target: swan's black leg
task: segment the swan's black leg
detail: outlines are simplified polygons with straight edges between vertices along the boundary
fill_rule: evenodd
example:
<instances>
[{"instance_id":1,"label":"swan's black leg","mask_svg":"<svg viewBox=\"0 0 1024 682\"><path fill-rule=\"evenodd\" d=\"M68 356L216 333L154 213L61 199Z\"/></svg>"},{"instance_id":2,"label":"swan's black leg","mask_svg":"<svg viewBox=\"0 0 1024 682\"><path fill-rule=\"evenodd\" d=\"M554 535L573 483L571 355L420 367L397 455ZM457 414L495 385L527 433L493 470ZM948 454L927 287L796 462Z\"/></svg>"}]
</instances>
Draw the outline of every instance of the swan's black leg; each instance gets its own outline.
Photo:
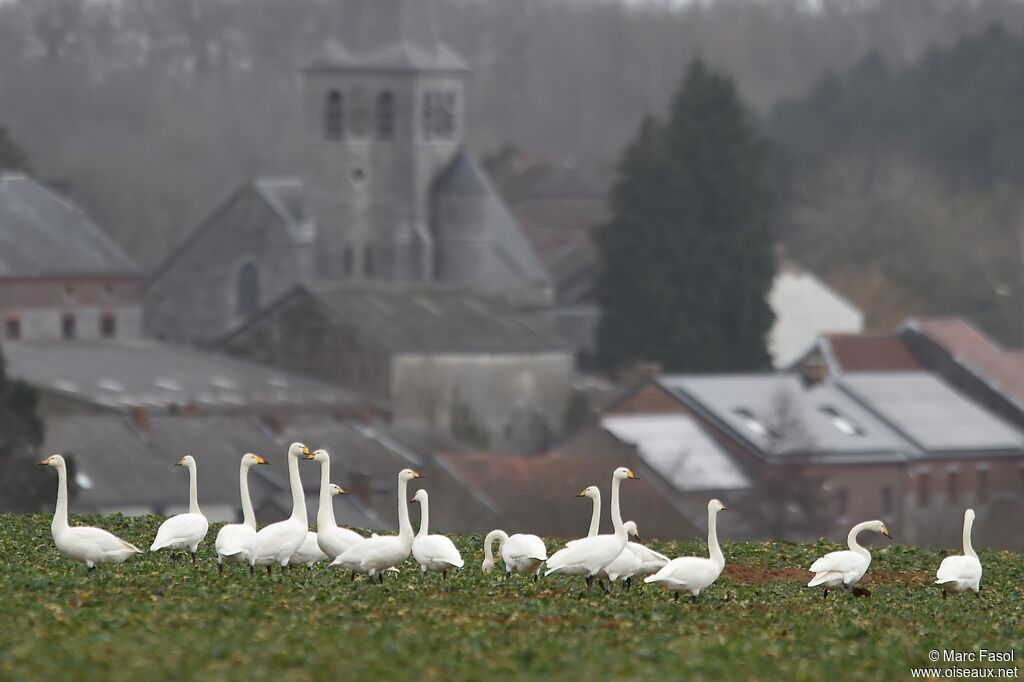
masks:
<instances>
[{"instance_id":1,"label":"swan's black leg","mask_svg":"<svg viewBox=\"0 0 1024 682\"><path fill-rule=\"evenodd\" d=\"M538 572L534 574L534 579L535 583L539 582L539 570Z\"/></svg>"},{"instance_id":2,"label":"swan's black leg","mask_svg":"<svg viewBox=\"0 0 1024 682\"><path fill-rule=\"evenodd\" d=\"M940 587L940 589L942 593L943 600L946 600L948 596L948 592L943 588Z\"/></svg>"},{"instance_id":3,"label":"swan's black leg","mask_svg":"<svg viewBox=\"0 0 1024 682\"><path fill-rule=\"evenodd\" d=\"M591 575L586 576L587 591L589 592L592 590L592 586L594 579L595 578Z\"/></svg>"},{"instance_id":4,"label":"swan's black leg","mask_svg":"<svg viewBox=\"0 0 1024 682\"><path fill-rule=\"evenodd\" d=\"M223 574L223 563L222 561L218 561L218 574L221 575Z\"/></svg>"},{"instance_id":5,"label":"swan's black leg","mask_svg":"<svg viewBox=\"0 0 1024 682\"><path fill-rule=\"evenodd\" d=\"M254 564L250 563L250 575L253 576L254 576L255 571L254 566Z\"/></svg>"},{"instance_id":6,"label":"swan's black leg","mask_svg":"<svg viewBox=\"0 0 1024 682\"><path fill-rule=\"evenodd\" d=\"M445 568L442 572L443 580L447 581L446 580L447 578L447 571Z\"/></svg>"},{"instance_id":7,"label":"swan's black leg","mask_svg":"<svg viewBox=\"0 0 1024 682\"><path fill-rule=\"evenodd\" d=\"M282 567L282 571L290 575L290 564L284 564Z\"/></svg>"},{"instance_id":8,"label":"swan's black leg","mask_svg":"<svg viewBox=\"0 0 1024 682\"><path fill-rule=\"evenodd\" d=\"M696 604L698 600L697 595L691 595L691 603Z\"/></svg>"},{"instance_id":9,"label":"swan's black leg","mask_svg":"<svg viewBox=\"0 0 1024 682\"><path fill-rule=\"evenodd\" d=\"M92 577L93 573L95 570L95 565L91 565L93 566L88 566L87 573L87 577Z\"/></svg>"},{"instance_id":10,"label":"swan's black leg","mask_svg":"<svg viewBox=\"0 0 1024 682\"><path fill-rule=\"evenodd\" d=\"M979 590L975 592L974 593L977 599L982 600L982 596L980 593L980 587Z\"/></svg>"},{"instance_id":11,"label":"swan's black leg","mask_svg":"<svg viewBox=\"0 0 1024 682\"><path fill-rule=\"evenodd\" d=\"M196 552L191 552L191 557L194 568L197 564L197 556Z\"/></svg>"},{"instance_id":12,"label":"swan's black leg","mask_svg":"<svg viewBox=\"0 0 1024 682\"><path fill-rule=\"evenodd\" d=\"M369 574L367 574L367 583L372 585L374 581L374 577Z\"/></svg>"},{"instance_id":13,"label":"swan's black leg","mask_svg":"<svg viewBox=\"0 0 1024 682\"><path fill-rule=\"evenodd\" d=\"M823 600L824 602L827 598L829 591L827 588L823 590Z\"/></svg>"},{"instance_id":14,"label":"swan's black leg","mask_svg":"<svg viewBox=\"0 0 1024 682\"><path fill-rule=\"evenodd\" d=\"M674 602L678 602L679 600L679 592L674 592Z\"/></svg>"},{"instance_id":15,"label":"swan's black leg","mask_svg":"<svg viewBox=\"0 0 1024 682\"><path fill-rule=\"evenodd\" d=\"M266 566L268 576L271 576L272 574L272 565L267 565L267 568Z\"/></svg>"},{"instance_id":16,"label":"swan's black leg","mask_svg":"<svg viewBox=\"0 0 1024 682\"><path fill-rule=\"evenodd\" d=\"M355 571L351 571L350 580L350 582L354 582L356 576L356 572Z\"/></svg>"},{"instance_id":17,"label":"swan's black leg","mask_svg":"<svg viewBox=\"0 0 1024 682\"><path fill-rule=\"evenodd\" d=\"M604 582L603 580L598 580L599 587L602 589L603 593L608 594L609 592L608 588Z\"/></svg>"},{"instance_id":18,"label":"swan's black leg","mask_svg":"<svg viewBox=\"0 0 1024 682\"><path fill-rule=\"evenodd\" d=\"M632 575L625 580L624 584L624 588L627 590L631 590L632 582Z\"/></svg>"}]
</instances>

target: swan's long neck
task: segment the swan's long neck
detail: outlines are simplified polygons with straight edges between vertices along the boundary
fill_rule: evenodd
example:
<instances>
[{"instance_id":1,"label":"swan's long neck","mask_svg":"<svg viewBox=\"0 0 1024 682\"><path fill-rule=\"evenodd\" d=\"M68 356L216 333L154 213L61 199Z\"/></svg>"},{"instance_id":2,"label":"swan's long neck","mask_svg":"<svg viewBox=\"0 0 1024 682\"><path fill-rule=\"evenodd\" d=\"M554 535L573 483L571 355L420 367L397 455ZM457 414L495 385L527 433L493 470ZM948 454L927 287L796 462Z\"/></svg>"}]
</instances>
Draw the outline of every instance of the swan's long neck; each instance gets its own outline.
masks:
<instances>
[{"instance_id":1,"label":"swan's long neck","mask_svg":"<svg viewBox=\"0 0 1024 682\"><path fill-rule=\"evenodd\" d=\"M725 559L720 547L717 536L717 514L718 510L712 508L708 510L708 539L709 555L712 561L719 565L724 567Z\"/></svg>"},{"instance_id":2,"label":"swan's long neck","mask_svg":"<svg viewBox=\"0 0 1024 682\"><path fill-rule=\"evenodd\" d=\"M60 529L64 529L68 527L67 505L67 475L65 466L62 464L57 468L58 476L58 489L55 513L52 522L51 529L54 534Z\"/></svg>"},{"instance_id":3,"label":"swan's long neck","mask_svg":"<svg viewBox=\"0 0 1024 682\"><path fill-rule=\"evenodd\" d=\"M398 506L399 528L399 538L406 542L411 544L413 537L413 530L409 519L408 504L406 497L407 491L407 482L404 478L400 478L398 485Z\"/></svg>"},{"instance_id":4,"label":"swan's long neck","mask_svg":"<svg viewBox=\"0 0 1024 682\"><path fill-rule=\"evenodd\" d=\"M503 546L508 539L508 535L503 530L492 530L485 538L484 544L485 552L485 560L493 563L494 559L492 552L492 546L495 540L499 540L499 554Z\"/></svg>"},{"instance_id":5,"label":"swan's long neck","mask_svg":"<svg viewBox=\"0 0 1024 682\"><path fill-rule=\"evenodd\" d=\"M308 525L307 513L304 492L302 487L299 469L298 458L294 456L289 455L288 459L290 487L293 500L293 508L291 518L297 520L301 521L304 525Z\"/></svg>"},{"instance_id":6,"label":"swan's long neck","mask_svg":"<svg viewBox=\"0 0 1024 682\"><path fill-rule=\"evenodd\" d=\"M240 478L239 482L243 519L243 525L256 529L256 522L248 485L248 475L250 467L248 463L242 462L240 469Z\"/></svg>"},{"instance_id":7,"label":"swan's long neck","mask_svg":"<svg viewBox=\"0 0 1024 682\"><path fill-rule=\"evenodd\" d=\"M615 537L624 541L628 539L621 517L619 501L619 488L621 483L620 479L613 476L611 488L611 501L610 501L612 521Z\"/></svg>"},{"instance_id":8,"label":"swan's long neck","mask_svg":"<svg viewBox=\"0 0 1024 682\"><path fill-rule=\"evenodd\" d=\"M319 501L317 520L318 531L328 528L336 527L336 523L330 486L330 461L327 459L321 462L321 475Z\"/></svg>"},{"instance_id":9,"label":"swan's long neck","mask_svg":"<svg viewBox=\"0 0 1024 682\"><path fill-rule=\"evenodd\" d=\"M428 496L425 494L420 502L420 525L416 537L426 536L429 531L429 505Z\"/></svg>"},{"instance_id":10,"label":"swan's long neck","mask_svg":"<svg viewBox=\"0 0 1024 682\"><path fill-rule=\"evenodd\" d=\"M851 529L848 535L848 545L851 550L870 559L870 553L856 541L859 533L868 528L871 524L871 522L862 522Z\"/></svg>"},{"instance_id":11,"label":"swan's long neck","mask_svg":"<svg viewBox=\"0 0 1024 682\"><path fill-rule=\"evenodd\" d=\"M977 555L973 548L971 538L973 519L972 517L966 517L964 522L962 539L963 543L963 551L965 556L977 558Z\"/></svg>"},{"instance_id":12,"label":"swan's long neck","mask_svg":"<svg viewBox=\"0 0 1024 682\"><path fill-rule=\"evenodd\" d=\"M201 514L198 503L197 492L197 474L195 461L187 461L187 467L189 471L189 513L194 514Z\"/></svg>"},{"instance_id":13,"label":"swan's long neck","mask_svg":"<svg viewBox=\"0 0 1024 682\"><path fill-rule=\"evenodd\" d=\"M588 533L588 537L593 537L599 533L601 500L599 490L593 497L593 506L592 517Z\"/></svg>"}]
</instances>

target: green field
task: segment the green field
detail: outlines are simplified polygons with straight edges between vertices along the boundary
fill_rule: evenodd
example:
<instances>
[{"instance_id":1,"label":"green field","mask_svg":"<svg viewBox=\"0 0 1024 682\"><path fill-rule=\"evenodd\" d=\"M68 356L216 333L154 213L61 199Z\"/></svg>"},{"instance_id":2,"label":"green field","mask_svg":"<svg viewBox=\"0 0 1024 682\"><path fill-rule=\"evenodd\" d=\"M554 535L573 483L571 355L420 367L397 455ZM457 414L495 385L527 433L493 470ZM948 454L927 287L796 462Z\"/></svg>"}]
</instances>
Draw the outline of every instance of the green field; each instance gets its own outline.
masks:
<instances>
[{"instance_id":1,"label":"green field","mask_svg":"<svg viewBox=\"0 0 1024 682\"><path fill-rule=\"evenodd\" d=\"M101 566L87 579L84 566L61 558L51 542L48 516L0 516L0 548L3 554L0 593L0 680L358 679L706 679L851 680L910 679L910 667L927 666L929 649L1014 651L1018 678L1024 649L1024 554L983 551L983 601L968 593L943 601L938 590L924 586L945 552L890 546L875 552L871 598L834 594L826 602L796 581L804 575L775 569L804 568L833 544L726 543L727 573L696 604L672 602L668 593L650 588L582 595L582 580L484 577L480 572L481 537L456 538L468 567L444 585L435 574L424 579L410 561L382 589L325 567L250 578L246 567L233 564L219 578L213 556L214 526L201 549L200 568L149 553L120 566ZM142 547L148 546L161 519L114 517L77 520L107 528ZM705 551L699 543L652 543L671 556Z\"/></svg>"}]
</instances>

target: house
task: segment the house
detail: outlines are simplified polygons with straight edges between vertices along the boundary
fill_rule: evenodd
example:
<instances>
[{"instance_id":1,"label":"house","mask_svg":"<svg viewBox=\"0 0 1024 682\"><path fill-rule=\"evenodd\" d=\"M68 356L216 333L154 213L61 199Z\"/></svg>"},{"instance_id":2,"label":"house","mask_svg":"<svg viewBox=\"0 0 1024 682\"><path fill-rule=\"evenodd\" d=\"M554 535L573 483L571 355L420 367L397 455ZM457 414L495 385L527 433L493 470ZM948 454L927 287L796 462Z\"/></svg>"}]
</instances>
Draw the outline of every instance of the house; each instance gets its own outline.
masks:
<instances>
[{"instance_id":1,"label":"house","mask_svg":"<svg viewBox=\"0 0 1024 682\"><path fill-rule=\"evenodd\" d=\"M260 177L246 182L173 252L146 284L146 334L171 342L208 343L227 335L302 282L313 280L341 283L391 283L405 288L409 295L429 285L453 286L484 295L501 296L518 305L545 306L551 297L548 275L472 153L465 147L468 67L461 57L439 39L429 3L414 0L360 1L353 7L342 44L328 43L301 71L304 149L301 175Z\"/></svg>"},{"instance_id":2,"label":"house","mask_svg":"<svg viewBox=\"0 0 1024 682\"><path fill-rule=\"evenodd\" d=\"M34 179L20 174L2 173L0 179L0 337L2 341L76 339L131 339L140 336L142 315L142 279L137 267L96 225L83 210L69 199Z\"/></svg>"},{"instance_id":3,"label":"house","mask_svg":"<svg viewBox=\"0 0 1024 682\"><path fill-rule=\"evenodd\" d=\"M331 283L308 283L299 285L220 343L224 351L251 361L310 376L387 403L397 419L422 418L433 425L497 450L534 452L544 448L551 435L560 432L572 373L572 353L552 329L546 312L525 311L498 297L487 297L459 288L430 285L412 294L404 287L384 283L355 285Z\"/></svg>"}]
</instances>

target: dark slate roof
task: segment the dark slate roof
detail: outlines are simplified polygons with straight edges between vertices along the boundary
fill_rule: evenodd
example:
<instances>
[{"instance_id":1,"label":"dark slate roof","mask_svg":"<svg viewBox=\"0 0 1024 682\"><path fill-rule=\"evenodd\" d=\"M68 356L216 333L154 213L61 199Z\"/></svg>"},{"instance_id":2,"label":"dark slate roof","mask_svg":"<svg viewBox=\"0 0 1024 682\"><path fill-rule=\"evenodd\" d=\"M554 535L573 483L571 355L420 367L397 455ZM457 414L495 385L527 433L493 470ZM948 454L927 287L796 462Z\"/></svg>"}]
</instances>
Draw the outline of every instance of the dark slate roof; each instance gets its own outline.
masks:
<instances>
[{"instance_id":1,"label":"dark slate roof","mask_svg":"<svg viewBox=\"0 0 1024 682\"><path fill-rule=\"evenodd\" d=\"M90 219L82 209L34 180L22 175L0 174L0 277L81 276L107 275L112 276L137 275L138 267Z\"/></svg>"},{"instance_id":2,"label":"dark slate roof","mask_svg":"<svg viewBox=\"0 0 1024 682\"><path fill-rule=\"evenodd\" d=\"M568 352L567 343L553 331L550 318L545 312L523 311L496 297L486 297L462 289L442 287L418 287L414 289L397 285L308 284L300 287L332 313L339 321L355 330L360 336L395 352L424 353L450 352L461 353L503 353L555 351Z\"/></svg>"},{"instance_id":3,"label":"dark slate roof","mask_svg":"<svg viewBox=\"0 0 1024 682\"><path fill-rule=\"evenodd\" d=\"M453 50L439 39L431 0L349 0L344 7L344 27L342 44L328 42L306 68L311 70L360 68L375 69L463 71L469 70L464 60Z\"/></svg>"},{"instance_id":4,"label":"dark slate roof","mask_svg":"<svg viewBox=\"0 0 1024 682\"><path fill-rule=\"evenodd\" d=\"M460 151L446 169L438 176L435 186L435 191L439 193L462 195L485 195L491 193L491 187L478 165L464 152Z\"/></svg>"},{"instance_id":5,"label":"dark slate roof","mask_svg":"<svg viewBox=\"0 0 1024 682\"><path fill-rule=\"evenodd\" d=\"M71 341L6 342L4 348L10 374L38 388L73 399L111 408L145 407L155 409L194 404L201 411L242 411L297 408L328 411L365 406L365 401L332 386L272 368L213 353L145 340L123 341Z\"/></svg>"}]
</instances>

